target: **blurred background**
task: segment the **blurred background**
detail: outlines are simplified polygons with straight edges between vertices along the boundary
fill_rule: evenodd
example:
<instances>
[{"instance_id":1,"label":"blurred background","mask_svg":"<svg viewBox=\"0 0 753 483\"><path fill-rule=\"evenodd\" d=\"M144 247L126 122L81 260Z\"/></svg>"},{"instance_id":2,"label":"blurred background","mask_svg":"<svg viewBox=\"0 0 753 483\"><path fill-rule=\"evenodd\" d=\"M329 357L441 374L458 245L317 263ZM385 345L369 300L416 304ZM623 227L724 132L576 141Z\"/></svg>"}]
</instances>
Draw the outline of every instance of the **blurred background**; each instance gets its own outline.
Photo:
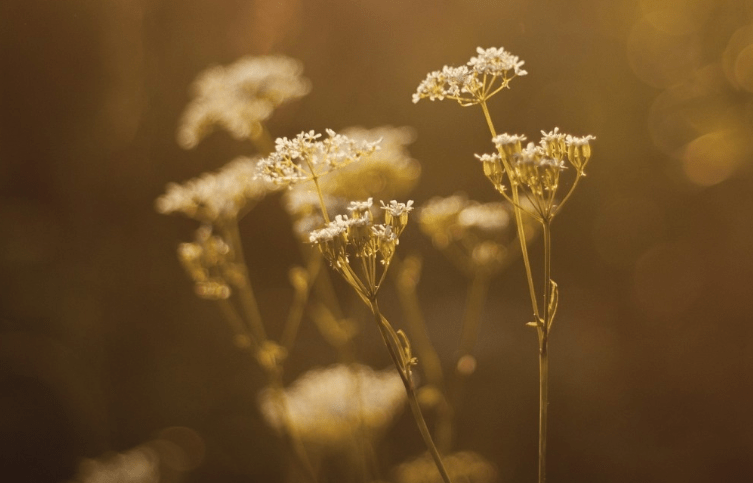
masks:
<instances>
[{"instance_id":1,"label":"blurred background","mask_svg":"<svg viewBox=\"0 0 753 483\"><path fill-rule=\"evenodd\" d=\"M156 214L153 203L168 182L184 180L220 167L237 155L253 153L253 146L217 131L190 152L177 147L175 132L195 75L212 64L227 64L244 55L283 54L301 60L314 89L309 95L276 111L267 126L274 136L291 136L303 130L388 125L414 127L417 139L409 149L422 166L422 178L410 197L420 203L461 190L480 202L498 199L472 154L492 151L482 112L448 101L411 103L411 95L429 71L465 63L478 47L502 46L525 61L529 73L489 103L499 132L523 133L536 140L540 129L596 136L588 175L555 225L553 275L561 288L560 307L551 342L549 477L552 482L681 482L740 481L753 477L753 178L753 2L745 0L638 0L553 2L545 0L248 0L3 0L0 11L0 480L19 482L55 482L73 479L82 459L127 452L150 441L179 455L166 464L184 482L283 481L285 461L279 440L259 416L256 399L264 378L248 355L236 349L215 305L197 298L175 255L177 243L193 238L194 221ZM496 465L500 482L534 481L536 472L537 366L535 332L523 325L530 317L521 262L516 262L493 281L476 352L478 363L459 422L458 447L478 452ZM265 318L279 320L291 298L286 271L301 259L278 198L271 195L242 221L246 253ZM466 281L413 226L404 233L400 251L423 253L424 271L419 289L432 339L448 368L452 363L466 289ZM313 365L333 364L336 355L305 318L296 354L286 367L286 383ZM387 468L424 450L407 411L385 437L384 463ZM361 333L362 360L378 368L391 364L375 330ZM401 327L393 296L385 293L385 312Z\"/></svg>"}]
</instances>

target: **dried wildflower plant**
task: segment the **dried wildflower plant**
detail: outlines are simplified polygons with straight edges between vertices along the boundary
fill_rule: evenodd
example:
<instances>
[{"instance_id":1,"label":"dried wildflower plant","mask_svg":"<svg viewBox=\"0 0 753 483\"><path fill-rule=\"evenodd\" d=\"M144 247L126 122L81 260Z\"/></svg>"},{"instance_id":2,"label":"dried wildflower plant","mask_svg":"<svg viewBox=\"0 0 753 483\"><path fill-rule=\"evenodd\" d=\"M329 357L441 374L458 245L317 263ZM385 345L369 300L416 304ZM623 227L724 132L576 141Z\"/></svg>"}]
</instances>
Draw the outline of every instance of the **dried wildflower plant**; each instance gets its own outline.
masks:
<instances>
[{"instance_id":1,"label":"dried wildflower plant","mask_svg":"<svg viewBox=\"0 0 753 483\"><path fill-rule=\"evenodd\" d=\"M264 123L278 106L306 95L311 90L298 61L280 56L245 58L227 67L213 67L196 78L193 98L181 117L177 142L184 148L194 148L213 128L220 127L238 139L249 139L258 152L257 157L240 157L219 170L179 184L170 184L156 202L156 210L164 214L182 213L200 223L194 240L178 246L178 257L200 297L217 303L234 334L236 346L249 351L268 379L258 398L263 416L287 443L302 476L315 483L318 476L308 457L311 447L348 448L353 440L369 440L382 433L407 400L429 454L400 466L395 474L399 481L492 481L495 468L474 452L452 452L452 416L459 410L458 393L451 393L477 366L472 354L490 279L519 255L524 263L533 312L539 343L540 380L539 483L545 482L549 334L558 304L558 289L551 277L551 223L575 190L590 159L593 136L577 137L554 130L544 133L538 144L527 143L525 135L497 134L486 102L510 85L512 79L527 74L520 59L502 48L480 49L465 65L428 73L413 96L413 101L453 99L463 106L480 106L488 124L495 153L477 155L483 172L503 199L483 204L461 194L431 199L417 210L419 228L467 276L469 287L454 371L446 381L421 316L416 291L421 268L419 256L396 257L400 238L414 212L414 201L400 202L415 185L421 169L406 149L416 135L410 128L348 128L338 133L328 129L322 134L310 131L272 141ZM278 189L300 241L305 263L289 271L294 297L279 340L270 339L251 284L238 227L239 220L264 197ZM396 371L378 372L354 362L356 324L341 311L323 265L340 275L371 312ZM285 389L282 370L306 313L316 324L325 339L344 353L345 364L311 371ZM398 293L428 384L417 389L413 371L418 362L406 333L396 330L379 309L378 297L392 266ZM527 245L541 232L544 240L544 279L534 279ZM420 402L438 407L438 446L426 424Z\"/></svg>"},{"instance_id":2,"label":"dried wildflower plant","mask_svg":"<svg viewBox=\"0 0 753 483\"><path fill-rule=\"evenodd\" d=\"M446 98L457 100L462 106L480 105L497 151L491 154L476 155L482 164L484 173L496 189L513 207L533 312L533 321L527 324L536 328L539 342L540 395L539 406L539 483L546 481L546 446L548 391L548 344L550 330L557 310L559 295L557 284L551 279L551 222L573 193L591 156L590 142L594 140L594 136L577 137L559 132L557 128L548 133L542 131L543 136L539 144L529 143L523 147L526 137L521 135L497 134L487 104L489 99L509 85L511 78L527 74L521 68L523 61L501 48L477 49L478 55L461 67L444 67L442 71L431 72L419 85L413 97L414 103L422 99L439 100ZM538 285L543 294L542 300L537 297L537 283L533 275L525 241L525 215L531 218L541 225L544 242L544 278ZM562 174L570 166L574 175L564 196L559 190L563 184Z\"/></svg>"}]
</instances>

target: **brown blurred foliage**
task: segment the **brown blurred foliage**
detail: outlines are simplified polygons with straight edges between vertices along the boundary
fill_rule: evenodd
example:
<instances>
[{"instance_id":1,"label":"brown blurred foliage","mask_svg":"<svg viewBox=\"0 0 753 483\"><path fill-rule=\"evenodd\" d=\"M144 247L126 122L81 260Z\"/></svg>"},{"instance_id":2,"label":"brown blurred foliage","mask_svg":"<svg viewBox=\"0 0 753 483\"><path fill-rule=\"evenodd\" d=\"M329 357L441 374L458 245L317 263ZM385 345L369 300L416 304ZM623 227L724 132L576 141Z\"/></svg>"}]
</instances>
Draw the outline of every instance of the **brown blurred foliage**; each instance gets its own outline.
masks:
<instances>
[{"instance_id":1,"label":"brown blurred foliage","mask_svg":"<svg viewBox=\"0 0 753 483\"><path fill-rule=\"evenodd\" d=\"M447 102L411 104L410 96L428 71L464 63L478 46L503 46L526 61L527 75L490 103L499 130L536 136L541 128L597 136L587 178L554 227L554 277L561 287L560 309L551 347L549 473L551 482L676 482L742 481L753 476L753 328L753 222L752 149L753 77L753 3L746 0L579 0L574 2L461 0L258 0L4 0L0 5L0 480L18 482L64 481L72 476L80 459L135 447L169 426L189 427L204 439L203 464L185 476L186 481L279 481L284 477L281 444L260 419L255 400L262 377L243 353L236 352L214 306L196 298L175 257L176 244L191 237L192 222L156 215L152 204L167 182L183 180L220 166L252 148L218 131L191 152L178 149L174 131L194 76L209 65L228 63L243 55L281 53L301 60L314 89L306 98L276 112L269 125L272 134L290 136L302 130L390 124L414 126L418 137L410 152L422 163L422 179L413 194L418 203L460 190L483 202L497 199L472 154L491 150L481 112ZM529 319L522 267L516 263L493 283L476 352L478 364L460 420L459 446L479 452L497 465L501 482L533 481L535 475L537 399L535 336L523 324ZM261 309L271 321L282 317L290 296L286 270L298 260L296 244L275 196L261 203L242 223L252 277L260 288ZM405 233L401 251L423 251L425 272L419 289L434 343L450 365L466 288L463 278L414 228ZM289 379L311 365L330 363L335 356L308 322L290 364ZM414 426L406 419L398 423L381 458L391 466L423 450ZM389 363L379 344L365 344L362 360L381 367ZM400 326L398 310L387 300L386 309Z\"/></svg>"}]
</instances>

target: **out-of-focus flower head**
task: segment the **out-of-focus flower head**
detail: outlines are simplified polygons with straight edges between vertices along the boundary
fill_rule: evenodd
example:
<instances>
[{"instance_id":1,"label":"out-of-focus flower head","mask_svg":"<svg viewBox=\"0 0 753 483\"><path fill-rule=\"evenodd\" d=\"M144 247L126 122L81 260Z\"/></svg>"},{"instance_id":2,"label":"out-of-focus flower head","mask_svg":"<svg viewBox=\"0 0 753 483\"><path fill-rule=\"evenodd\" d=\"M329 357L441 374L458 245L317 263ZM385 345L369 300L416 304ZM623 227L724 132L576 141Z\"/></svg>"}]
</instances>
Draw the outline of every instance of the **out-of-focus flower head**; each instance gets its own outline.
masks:
<instances>
[{"instance_id":1,"label":"out-of-focus flower head","mask_svg":"<svg viewBox=\"0 0 753 483\"><path fill-rule=\"evenodd\" d=\"M425 98L432 100L454 99L464 105L477 104L486 100L504 88L508 87L510 82L514 77L527 75L526 71L521 68L524 62L502 48L491 48L485 49L477 47L477 57L472 57L466 65L458 67L444 66L441 71L433 71L420 83L412 99L414 103Z\"/></svg>"},{"instance_id":2,"label":"out-of-focus flower head","mask_svg":"<svg viewBox=\"0 0 753 483\"><path fill-rule=\"evenodd\" d=\"M165 214L179 212L204 223L213 223L236 217L242 208L261 199L276 188L263 180L256 179L256 166L259 158L238 157L216 172L203 174L182 184L171 183L167 185L166 192L156 200L155 206L158 212Z\"/></svg>"},{"instance_id":3,"label":"out-of-focus flower head","mask_svg":"<svg viewBox=\"0 0 753 483\"><path fill-rule=\"evenodd\" d=\"M284 390L281 395L287 407L287 420L303 442L332 448L347 444L356 434L359 438L363 431L372 436L376 436L385 430L402 408L405 400L405 390L399 375L392 369L376 371L369 367L358 364L353 364L314 369L306 373ZM259 403L263 416L272 427L282 430L285 417L281 411L279 396L274 394L275 389L267 388L259 394Z\"/></svg>"},{"instance_id":4,"label":"out-of-focus flower head","mask_svg":"<svg viewBox=\"0 0 753 483\"><path fill-rule=\"evenodd\" d=\"M240 276L239 268L234 259L234 254L228 243L221 237L213 234L210 225L204 225L197 230L195 241L190 243L181 243L178 247L178 258L189 276L195 282L195 292L199 297L212 300L220 300L229 298L231 294L230 282L237 284Z\"/></svg>"},{"instance_id":5,"label":"out-of-focus flower head","mask_svg":"<svg viewBox=\"0 0 753 483\"><path fill-rule=\"evenodd\" d=\"M98 459L85 459L80 463L78 473L69 483L158 483L160 479L160 458L158 452L147 445L143 445L122 453L114 453Z\"/></svg>"},{"instance_id":6,"label":"out-of-focus flower head","mask_svg":"<svg viewBox=\"0 0 753 483\"><path fill-rule=\"evenodd\" d=\"M356 140L328 129L326 139L319 140L322 136L314 131L302 132L292 139L284 137L276 140L275 151L265 158L259 161L257 165L257 177L279 186L289 186L305 181L317 179L338 169L367 157L374 153L379 147L379 140L373 142Z\"/></svg>"},{"instance_id":7,"label":"out-of-focus flower head","mask_svg":"<svg viewBox=\"0 0 753 483\"><path fill-rule=\"evenodd\" d=\"M494 272L498 270L508 261L509 253L516 245L514 228L512 218L512 206L505 202L481 203L467 199L466 194L458 193L448 197L435 197L431 199L420 208L418 216L419 226L422 232L431 238L435 246L448 256L461 270L473 273L479 270Z\"/></svg>"},{"instance_id":8,"label":"out-of-focus flower head","mask_svg":"<svg viewBox=\"0 0 753 483\"><path fill-rule=\"evenodd\" d=\"M479 483L490 483L496 479L497 471L493 465L479 454L469 451L462 451L443 456L443 462L451 480L456 482ZM443 479L439 473L433 460L427 453L415 459L400 465L394 470L396 483L442 483Z\"/></svg>"},{"instance_id":9,"label":"out-of-focus flower head","mask_svg":"<svg viewBox=\"0 0 753 483\"><path fill-rule=\"evenodd\" d=\"M302 76L303 67L299 61L283 56L262 56L260 57L245 57L228 66L214 66L199 74L192 87L194 97L185 109L180 121L177 136L178 144L187 150L194 147L217 126L226 130L237 139L253 138L262 132L261 123L268 119L276 108L286 102L301 98L311 91L310 81Z\"/></svg>"}]
</instances>

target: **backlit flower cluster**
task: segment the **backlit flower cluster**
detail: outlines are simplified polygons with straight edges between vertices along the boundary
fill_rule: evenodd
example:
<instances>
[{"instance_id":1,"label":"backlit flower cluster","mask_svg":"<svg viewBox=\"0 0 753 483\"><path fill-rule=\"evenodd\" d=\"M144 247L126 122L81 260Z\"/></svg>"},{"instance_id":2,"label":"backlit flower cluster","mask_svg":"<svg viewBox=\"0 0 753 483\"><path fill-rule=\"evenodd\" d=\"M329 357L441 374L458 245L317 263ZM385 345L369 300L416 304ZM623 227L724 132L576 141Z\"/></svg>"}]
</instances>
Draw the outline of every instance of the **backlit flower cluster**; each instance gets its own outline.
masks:
<instances>
[{"instance_id":1,"label":"backlit flower cluster","mask_svg":"<svg viewBox=\"0 0 753 483\"><path fill-rule=\"evenodd\" d=\"M418 220L421 231L431 238L435 246L440 250L463 271L473 273L479 270L494 272L501 268L508 259L511 250L517 245L512 217L512 205L506 202L479 203L468 199L465 194L459 193L448 197L434 197L422 206L418 213ZM527 232L532 236L534 231L532 226Z\"/></svg>"},{"instance_id":2,"label":"backlit flower cluster","mask_svg":"<svg viewBox=\"0 0 753 483\"><path fill-rule=\"evenodd\" d=\"M216 172L203 174L182 184L171 183L167 185L166 192L156 200L156 210L163 214L179 212L204 223L212 223L236 217L241 209L259 200L276 187L256 178L256 169L257 159L238 157Z\"/></svg>"},{"instance_id":3,"label":"backlit flower cluster","mask_svg":"<svg viewBox=\"0 0 753 483\"><path fill-rule=\"evenodd\" d=\"M485 49L477 47L477 57L472 57L466 65L458 67L444 66L442 70L429 73L425 79L419 85L417 90L412 99L415 104L421 99L440 100L447 98L456 100L465 105L476 104L484 101L509 85L510 80L517 76L522 76L528 73L521 68L524 62L502 48L491 48Z\"/></svg>"},{"instance_id":4,"label":"backlit flower cluster","mask_svg":"<svg viewBox=\"0 0 753 483\"><path fill-rule=\"evenodd\" d=\"M356 437L361 437L365 433L372 436L384 430L402 408L405 400L405 391L399 375L392 369L377 371L361 364L351 364L311 370L302 376L282 392L282 402L274 389L266 389L259 394L259 402L262 414L272 427L282 429L285 417L304 443L333 447L346 444ZM287 415L282 411L281 402L287 406Z\"/></svg>"},{"instance_id":5,"label":"backlit flower cluster","mask_svg":"<svg viewBox=\"0 0 753 483\"><path fill-rule=\"evenodd\" d=\"M317 246L325 258L363 298L370 299L374 297L382 282L399 241L399 237L407 224L409 212L413 210L412 201L401 203L393 200L388 204L381 203L384 214L384 223L378 224L374 223L371 209L373 205L372 198L365 201L351 203L348 209L350 215L338 215L334 220L323 227L310 233L309 241Z\"/></svg>"},{"instance_id":6,"label":"backlit flower cluster","mask_svg":"<svg viewBox=\"0 0 753 483\"><path fill-rule=\"evenodd\" d=\"M216 66L203 71L197 78L193 86L193 98L186 108L180 120L177 136L178 144L185 149L193 148L218 125L238 139L252 138L259 135L262 131L261 123L268 119L276 108L285 102L305 96L311 89L309 81L302 77L303 66L299 61L283 56L265 56L263 57L245 57L228 66Z\"/></svg>"},{"instance_id":7,"label":"backlit flower cluster","mask_svg":"<svg viewBox=\"0 0 753 483\"><path fill-rule=\"evenodd\" d=\"M314 180L334 170L360 160L374 153L378 148L379 140L372 142L356 140L328 129L326 138L320 141L321 135L312 131L299 133L294 139L280 138L276 140L275 151L260 161L257 166L257 176L278 186L289 186L303 181Z\"/></svg>"},{"instance_id":8,"label":"backlit flower cluster","mask_svg":"<svg viewBox=\"0 0 753 483\"><path fill-rule=\"evenodd\" d=\"M508 185L521 189L530 205L530 210L526 210L540 220L551 219L560 208L555 202L558 189L560 185L560 175L569 163L575 170L575 179L563 201L568 197L580 177L585 176L584 169L591 156L590 141L595 140L594 136L575 137L561 132L556 128L549 133L542 131L542 137L538 145L531 142L523 147L526 136L520 135L501 134L492 139L497 148L497 152L493 154L475 155L483 164L484 173L500 193L507 198Z\"/></svg>"}]
</instances>

